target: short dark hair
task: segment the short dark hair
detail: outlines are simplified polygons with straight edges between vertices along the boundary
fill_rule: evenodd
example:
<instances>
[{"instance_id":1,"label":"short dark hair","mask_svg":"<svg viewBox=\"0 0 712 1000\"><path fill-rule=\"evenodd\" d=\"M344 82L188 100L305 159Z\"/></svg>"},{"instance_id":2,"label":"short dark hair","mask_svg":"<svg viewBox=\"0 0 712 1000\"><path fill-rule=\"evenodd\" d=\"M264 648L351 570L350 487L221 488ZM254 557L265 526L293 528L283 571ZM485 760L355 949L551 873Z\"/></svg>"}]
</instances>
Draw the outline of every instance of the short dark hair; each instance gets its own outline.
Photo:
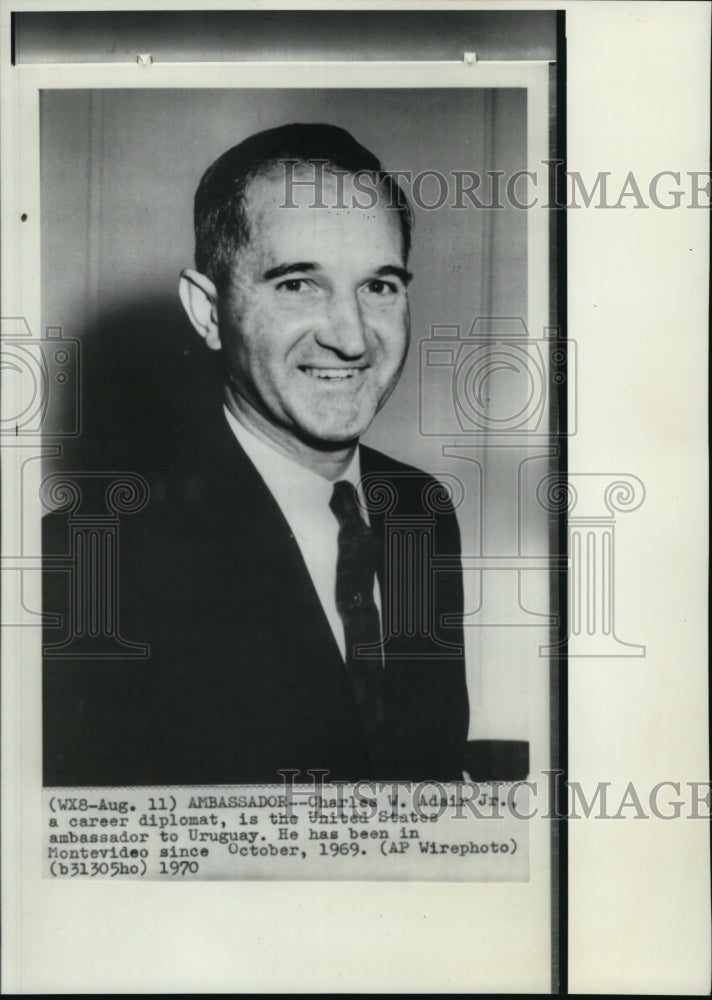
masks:
<instances>
[{"instance_id":1,"label":"short dark hair","mask_svg":"<svg viewBox=\"0 0 712 1000\"><path fill-rule=\"evenodd\" d=\"M401 229L404 257L407 262L411 240L412 216L410 205L396 181L382 169L378 158L355 140L349 132L335 125L294 123L263 131L252 135L220 156L205 172L196 191L194 204L195 260L197 269L210 278L219 290L227 287L236 251L247 243L250 235L245 204L245 194L249 182L283 160L301 163L323 162L326 169L345 170L353 174L365 172L377 175L377 180L389 195L390 205L398 210Z\"/></svg>"}]
</instances>

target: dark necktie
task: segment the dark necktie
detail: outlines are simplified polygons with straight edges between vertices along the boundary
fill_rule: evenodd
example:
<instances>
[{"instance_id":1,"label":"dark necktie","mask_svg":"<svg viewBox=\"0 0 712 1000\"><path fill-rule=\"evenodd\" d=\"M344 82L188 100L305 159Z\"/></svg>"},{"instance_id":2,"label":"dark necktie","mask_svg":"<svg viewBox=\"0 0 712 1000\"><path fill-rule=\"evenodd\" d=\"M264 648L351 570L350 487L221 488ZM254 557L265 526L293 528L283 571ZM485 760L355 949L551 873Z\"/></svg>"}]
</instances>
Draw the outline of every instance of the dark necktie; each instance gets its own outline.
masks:
<instances>
[{"instance_id":1,"label":"dark necktie","mask_svg":"<svg viewBox=\"0 0 712 1000\"><path fill-rule=\"evenodd\" d=\"M360 514L353 484L345 480L335 483L330 505L339 523L336 589L336 603L345 631L346 666L373 761L376 767L383 728L383 675L379 613L372 595L377 562L377 544L373 533Z\"/></svg>"}]
</instances>

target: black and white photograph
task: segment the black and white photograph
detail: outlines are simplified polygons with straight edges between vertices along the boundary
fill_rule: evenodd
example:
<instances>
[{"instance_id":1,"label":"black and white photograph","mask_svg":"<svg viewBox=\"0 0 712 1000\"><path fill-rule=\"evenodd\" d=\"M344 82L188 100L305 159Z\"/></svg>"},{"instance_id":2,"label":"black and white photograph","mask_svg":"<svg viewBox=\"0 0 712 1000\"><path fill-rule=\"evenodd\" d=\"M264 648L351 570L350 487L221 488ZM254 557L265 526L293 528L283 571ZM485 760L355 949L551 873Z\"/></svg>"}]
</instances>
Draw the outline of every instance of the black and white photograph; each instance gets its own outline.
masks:
<instances>
[{"instance_id":1,"label":"black and white photograph","mask_svg":"<svg viewBox=\"0 0 712 1000\"><path fill-rule=\"evenodd\" d=\"M435 90L63 91L42 93L41 131L44 275L43 327L59 327L81 355L81 429L43 481L47 613L62 612L45 631L44 780L48 786L279 783L285 770L306 783L312 770L324 770L326 780L456 781L513 775L476 772L481 762L467 759L471 691L476 705L483 683L481 660L505 658L524 705L500 693L501 737L527 704L527 662L547 638L548 587L529 613L515 593L525 560L495 580L497 555L511 559L523 547L547 557L547 517L523 491L552 471L550 358L561 346L527 333L528 214L511 206L490 222L463 191L527 169L527 89L523 87ZM243 244L252 270L233 274L235 254ZM508 614L527 629L523 644L508 626ZM398 185L383 168L383 157L406 177ZM463 537L470 599L463 605ZM437 165L430 140L433 119L438 119ZM192 140L188 159L181 124L188 121ZM495 569L483 573L476 561L488 555ZM498 643L479 636L488 629L504 633ZM117 520L103 535L96 518Z\"/></svg>"},{"instance_id":2,"label":"black and white photograph","mask_svg":"<svg viewBox=\"0 0 712 1000\"><path fill-rule=\"evenodd\" d=\"M465 86L428 87L49 90L40 95L43 323L77 367L50 418L78 429L46 463L42 481L44 578L43 783L49 787L216 785L373 781L448 782L526 779L532 724L541 747L548 743L546 647L558 623L548 565L557 511L540 506L539 495L556 474L565 349L547 310L551 212L524 210L524 183L549 176L531 155L549 151L550 65L508 69L508 87L481 86L481 68L464 63L456 71ZM554 17L538 21L554 52ZM532 665L538 667L538 691L530 691Z\"/></svg>"},{"instance_id":3,"label":"black and white photograph","mask_svg":"<svg viewBox=\"0 0 712 1000\"><path fill-rule=\"evenodd\" d=\"M96 905L116 906L130 923L130 893L153 899L155 919L170 927L175 899L237 907L229 925L259 943L244 967L233 966L222 948L210 989L374 989L379 976L351 968L360 950L386 961L376 918L389 899L391 932L407 938L409 898L425 922L400 949L413 968L387 974L383 987L562 992L592 983L580 947L591 823L609 837L632 819L667 820L672 787L697 819L704 797L705 767L647 759L651 769L613 765L610 742L588 759L580 751L607 731L595 713L619 717L616 687L654 662L659 641L633 605L635 544L656 492L645 454L607 438L600 448L606 402L635 405L593 337L600 298L626 304L627 285L594 284L604 224L644 227L651 216L680 225L671 178L699 208L705 164L681 174L673 160L613 171L606 157L578 158L579 140L581 37L573 10L469 4L411 10L250 8L77 11L12 5L11 100L5 100L3 193L13 215L3 221L19 252L4 256L2 321L4 510L14 530L3 542L3 625L15 666L4 678L6 801L22 822L4 827L5 852L23 847L17 885L39 885L21 929L48 893L74 912L78 948ZM353 945L317 969L300 959L294 979L259 964L306 904L317 927L344 905ZM67 989L149 991L193 986L199 960L187 977L109 972L129 925L99 942L91 971L57 976ZM415 961L434 928L454 957L477 935L472 972L462 960L440 977ZM52 976L12 972L16 989L47 992ZM703 825L680 821L662 828L700 839ZM207 915L197 951L210 956Z\"/></svg>"}]
</instances>

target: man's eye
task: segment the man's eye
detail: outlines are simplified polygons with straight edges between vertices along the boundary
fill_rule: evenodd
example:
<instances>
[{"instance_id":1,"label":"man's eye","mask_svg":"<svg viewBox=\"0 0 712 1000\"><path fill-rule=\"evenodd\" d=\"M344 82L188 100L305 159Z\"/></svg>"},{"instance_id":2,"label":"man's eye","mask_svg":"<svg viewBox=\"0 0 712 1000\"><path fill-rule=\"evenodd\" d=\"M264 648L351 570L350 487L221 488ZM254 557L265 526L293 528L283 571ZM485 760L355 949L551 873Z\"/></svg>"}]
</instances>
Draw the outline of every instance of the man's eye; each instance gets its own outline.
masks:
<instances>
[{"instance_id":1,"label":"man's eye","mask_svg":"<svg viewBox=\"0 0 712 1000\"><path fill-rule=\"evenodd\" d=\"M371 293L380 296L395 294L398 290L396 284L379 279L374 279L368 283L367 290Z\"/></svg>"},{"instance_id":2,"label":"man's eye","mask_svg":"<svg viewBox=\"0 0 712 1000\"><path fill-rule=\"evenodd\" d=\"M284 292L298 293L306 290L308 286L308 282L304 279L293 278L281 282L277 285L277 289Z\"/></svg>"}]
</instances>

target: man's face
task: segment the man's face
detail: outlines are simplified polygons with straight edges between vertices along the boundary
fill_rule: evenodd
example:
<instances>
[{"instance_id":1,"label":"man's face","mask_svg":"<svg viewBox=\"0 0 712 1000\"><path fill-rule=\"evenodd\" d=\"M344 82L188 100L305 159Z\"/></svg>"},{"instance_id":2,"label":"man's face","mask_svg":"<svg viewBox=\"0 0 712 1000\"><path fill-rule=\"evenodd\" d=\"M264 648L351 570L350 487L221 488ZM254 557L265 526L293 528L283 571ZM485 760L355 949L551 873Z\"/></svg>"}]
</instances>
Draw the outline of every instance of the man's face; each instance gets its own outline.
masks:
<instances>
[{"instance_id":1,"label":"man's face","mask_svg":"<svg viewBox=\"0 0 712 1000\"><path fill-rule=\"evenodd\" d=\"M229 287L220 295L218 309L220 341L225 354L229 384L238 405L245 401L271 424L272 433L287 446L294 437L319 448L334 448L356 440L367 428L396 383L405 359L409 334L409 316L406 287L409 276L403 259L398 212L386 208L388 196L379 192L379 204L369 210L310 207L314 200L314 187L294 187L295 208L279 208L285 201L284 176L275 173L252 180L245 195L251 240L237 253ZM344 191L338 192L334 175L324 173L322 198L324 205L352 204L352 177L340 178ZM314 172L308 167L303 177L313 180Z\"/></svg>"}]
</instances>

